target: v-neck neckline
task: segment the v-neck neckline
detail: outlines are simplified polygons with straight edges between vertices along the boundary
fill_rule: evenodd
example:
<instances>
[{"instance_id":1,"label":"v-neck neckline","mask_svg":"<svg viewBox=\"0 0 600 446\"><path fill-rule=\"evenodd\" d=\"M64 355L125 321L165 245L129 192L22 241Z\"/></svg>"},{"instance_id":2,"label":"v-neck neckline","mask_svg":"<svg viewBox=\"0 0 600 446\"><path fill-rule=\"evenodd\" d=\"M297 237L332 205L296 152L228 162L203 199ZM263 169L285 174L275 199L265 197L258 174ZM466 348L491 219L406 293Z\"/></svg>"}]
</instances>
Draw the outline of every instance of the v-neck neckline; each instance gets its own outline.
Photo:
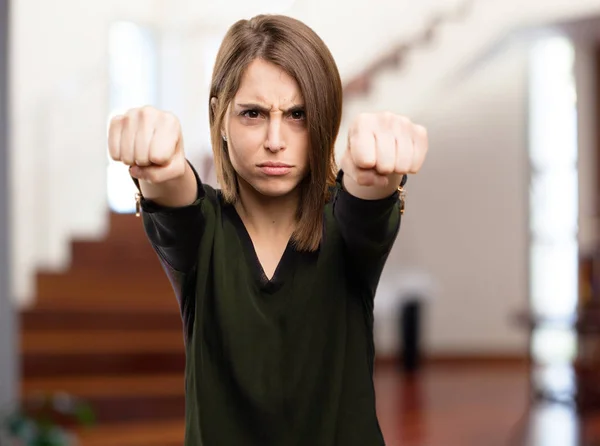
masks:
<instances>
[{"instance_id":1,"label":"v-neck neckline","mask_svg":"<svg viewBox=\"0 0 600 446\"><path fill-rule=\"evenodd\" d=\"M245 253L247 254L253 276L260 289L269 293L273 293L279 290L283 285L288 273L292 266L293 254L295 251L291 237L290 237L274 271L273 276L269 279L266 274L262 265L251 237L241 217L233 205L228 205L227 207L237 230L244 248Z\"/></svg>"}]
</instances>

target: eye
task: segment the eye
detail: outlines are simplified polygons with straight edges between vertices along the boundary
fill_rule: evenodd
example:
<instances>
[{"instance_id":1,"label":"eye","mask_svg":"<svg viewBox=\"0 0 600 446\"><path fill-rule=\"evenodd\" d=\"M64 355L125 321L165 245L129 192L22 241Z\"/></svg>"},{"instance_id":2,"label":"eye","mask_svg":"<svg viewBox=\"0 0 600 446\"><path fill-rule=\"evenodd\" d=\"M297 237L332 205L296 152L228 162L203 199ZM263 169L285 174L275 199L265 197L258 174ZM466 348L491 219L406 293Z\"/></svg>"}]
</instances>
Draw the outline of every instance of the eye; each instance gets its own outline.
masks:
<instances>
[{"instance_id":1,"label":"eye","mask_svg":"<svg viewBox=\"0 0 600 446\"><path fill-rule=\"evenodd\" d=\"M251 110L246 110L241 113L241 116L251 119L256 119L260 117L260 113L259 111L254 109L249 109Z\"/></svg>"},{"instance_id":2,"label":"eye","mask_svg":"<svg viewBox=\"0 0 600 446\"><path fill-rule=\"evenodd\" d=\"M305 111L303 110L295 110L290 113L290 115L293 120L301 120L305 119Z\"/></svg>"}]
</instances>

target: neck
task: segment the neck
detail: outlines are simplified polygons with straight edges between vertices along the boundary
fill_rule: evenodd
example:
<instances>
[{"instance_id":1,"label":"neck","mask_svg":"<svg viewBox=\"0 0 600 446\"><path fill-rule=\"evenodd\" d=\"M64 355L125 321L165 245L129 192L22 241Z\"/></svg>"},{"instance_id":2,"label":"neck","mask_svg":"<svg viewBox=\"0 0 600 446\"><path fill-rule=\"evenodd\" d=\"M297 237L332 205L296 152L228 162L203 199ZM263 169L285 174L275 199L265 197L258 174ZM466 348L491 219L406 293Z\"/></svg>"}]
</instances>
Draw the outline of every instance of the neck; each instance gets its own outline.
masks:
<instances>
[{"instance_id":1,"label":"neck","mask_svg":"<svg viewBox=\"0 0 600 446\"><path fill-rule=\"evenodd\" d=\"M239 178L239 199L235 206L238 213L247 227L249 231L261 237L282 237L289 238L295 229L297 221L296 217L301 192L297 189L284 196L276 197L270 197L263 195L258 192L241 178Z\"/></svg>"}]
</instances>

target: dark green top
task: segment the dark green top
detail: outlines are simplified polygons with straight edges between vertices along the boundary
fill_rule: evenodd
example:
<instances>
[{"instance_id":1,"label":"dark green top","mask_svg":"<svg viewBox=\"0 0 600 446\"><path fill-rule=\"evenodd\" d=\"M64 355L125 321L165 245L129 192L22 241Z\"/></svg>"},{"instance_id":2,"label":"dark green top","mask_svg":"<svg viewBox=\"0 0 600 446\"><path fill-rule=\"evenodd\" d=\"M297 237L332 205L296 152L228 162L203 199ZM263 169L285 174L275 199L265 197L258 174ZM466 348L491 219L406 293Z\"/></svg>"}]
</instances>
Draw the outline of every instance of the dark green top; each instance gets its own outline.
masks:
<instances>
[{"instance_id":1,"label":"dark green top","mask_svg":"<svg viewBox=\"0 0 600 446\"><path fill-rule=\"evenodd\" d=\"M143 199L142 204L145 229L172 283L181 307L186 343L186 446L382 446L384 441L377 419L373 379L374 350L373 333L373 298L384 264L400 227L399 194L377 201L360 200L342 189L340 173L332 198L324 210L323 240L317 253L300 252L288 245L272 279L266 278L244 225L234 207L225 203L220 192L198 181L199 196L194 204L181 208L164 208Z\"/></svg>"}]
</instances>

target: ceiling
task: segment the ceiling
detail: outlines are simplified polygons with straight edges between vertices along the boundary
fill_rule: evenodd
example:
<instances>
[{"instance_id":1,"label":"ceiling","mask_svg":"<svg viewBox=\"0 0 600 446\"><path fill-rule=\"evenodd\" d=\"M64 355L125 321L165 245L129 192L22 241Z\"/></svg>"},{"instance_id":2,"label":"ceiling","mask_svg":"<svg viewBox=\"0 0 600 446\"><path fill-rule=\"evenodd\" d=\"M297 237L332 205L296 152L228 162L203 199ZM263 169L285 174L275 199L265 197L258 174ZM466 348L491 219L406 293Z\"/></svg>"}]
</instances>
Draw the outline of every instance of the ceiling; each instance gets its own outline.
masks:
<instances>
[{"instance_id":1,"label":"ceiling","mask_svg":"<svg viewBox=\"0 0 600 446\"><path fill-rule=\"evenodd\" d=\"M251 2L239 0L230 0L218 2L201 2L190 0L178 0L169 3L168 10L177 26L200 32L206 29L221 35L234 22L241 18L248 18L260 13L281 13L295 17L311 26L323 39L333 53L343 78L347 78L361 69L361 61L371 60L388 48L391 42L395 43L409 37L423 28L432 13L454 7L460 1L456 0L421 0L417 2L405 0L378 0L376 4L362 0L347 0L343 3L335 0L258 0Z\"/></svg>"}]
</instances>

